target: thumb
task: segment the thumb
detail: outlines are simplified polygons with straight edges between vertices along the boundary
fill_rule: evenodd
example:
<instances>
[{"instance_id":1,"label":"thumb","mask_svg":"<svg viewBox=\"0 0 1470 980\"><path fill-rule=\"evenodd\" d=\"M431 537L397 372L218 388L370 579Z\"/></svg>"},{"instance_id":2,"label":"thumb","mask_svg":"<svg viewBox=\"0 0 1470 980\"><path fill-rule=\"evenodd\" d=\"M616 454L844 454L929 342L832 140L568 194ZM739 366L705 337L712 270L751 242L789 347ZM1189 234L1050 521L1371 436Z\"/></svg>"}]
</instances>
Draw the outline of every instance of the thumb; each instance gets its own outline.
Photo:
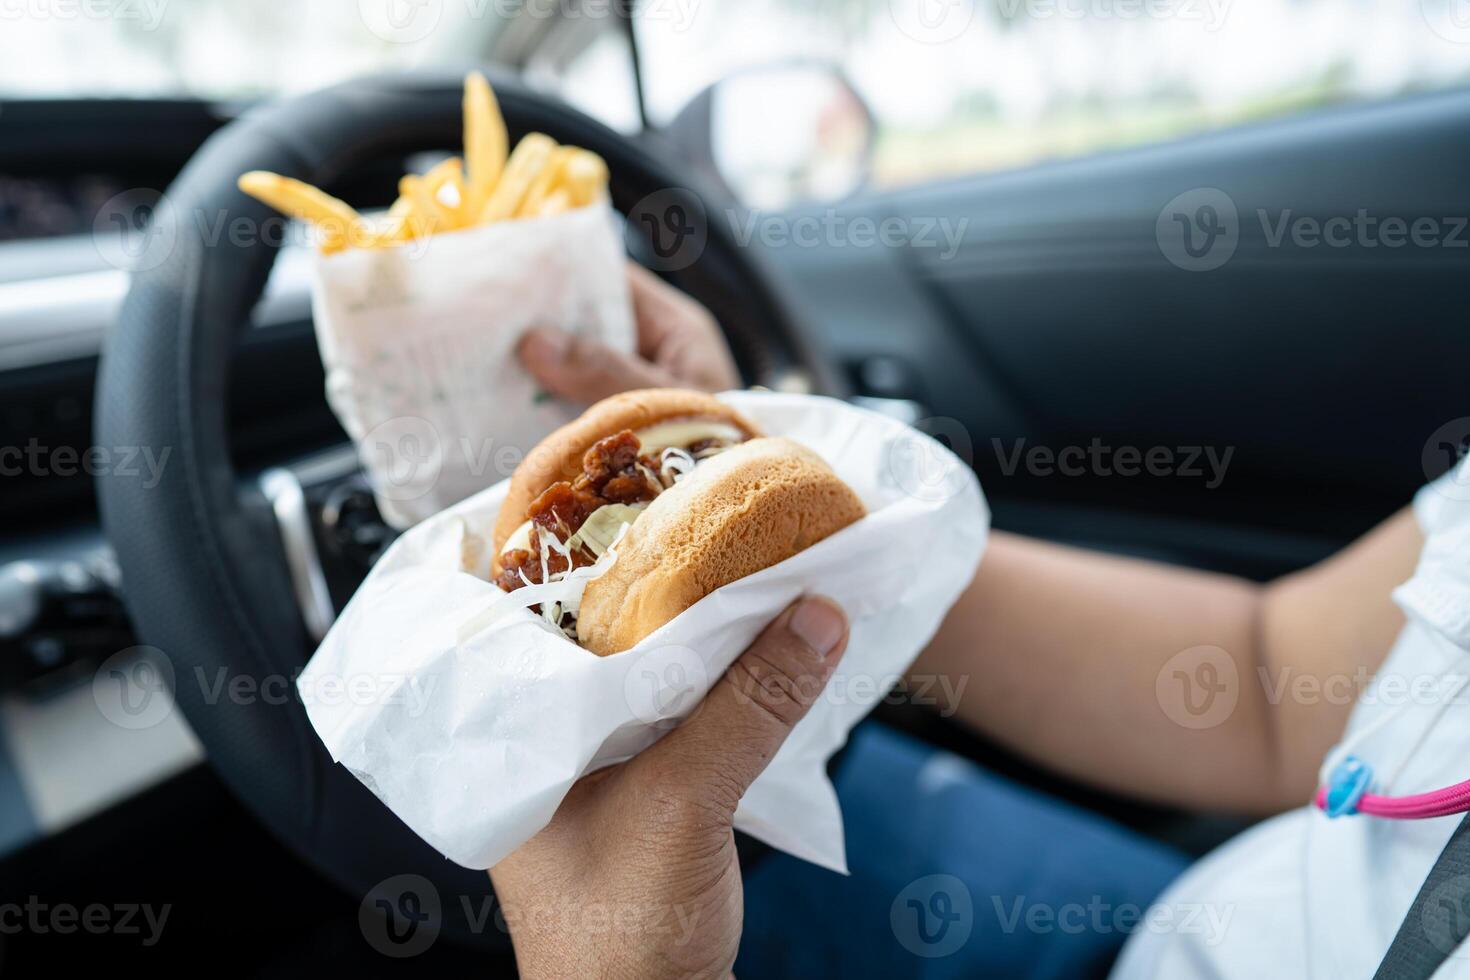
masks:
<instances>
[{"instance_id":1,"label":"thumb","mask_svg":"<svg viewBox=\"0 0 1470 980\"><path fill-rule=\"evenodd\" d=\"M677 386L672 376L660 368L634 355L615 350L597 342L552 328L543 327L529 330L518 345L518 353L525 367L546 390L557 397L578 403L589 403L623 391L641 388Z\"/></svg>"},{"instance_id":2,"label":"thumb","mask_svg":"<svg viewBox=\"0 0 1470 980\"><path fill-rule=\"evenodd\" d=\"M681 791L699 794L699 801L718 805L731 814L751 783L763 771L795 725L819 697L848 642L848 622L841 608L827 598L805 597L783 612L727 670L692 718L632 761L656 776L673 773Z\"/></svg>"}]
</instances>

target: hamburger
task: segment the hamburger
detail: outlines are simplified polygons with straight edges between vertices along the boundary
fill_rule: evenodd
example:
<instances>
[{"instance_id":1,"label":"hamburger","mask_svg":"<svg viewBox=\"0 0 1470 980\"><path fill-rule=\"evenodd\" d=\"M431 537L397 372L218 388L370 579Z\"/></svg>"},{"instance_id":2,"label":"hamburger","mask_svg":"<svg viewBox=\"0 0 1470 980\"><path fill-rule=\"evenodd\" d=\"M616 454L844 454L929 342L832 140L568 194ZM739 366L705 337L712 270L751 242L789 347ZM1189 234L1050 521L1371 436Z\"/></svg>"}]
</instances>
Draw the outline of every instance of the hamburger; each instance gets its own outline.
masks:
<instances>
[{"instance_id":1,"label":"hamburger","mask_svg":"<svg viewBox=\"0 0 1470 980\"><path fill-rule=\"evenodd\" d=\"M791 557L863 517L866 510L856 494L812 451L785 438L769 437L736 410L707 394L673 388L627 392L602 401L540 443L515 470L493 532L492 580L507 593L531 588L538 613L590 651L603 656L627 650L714 590Z\"/></svg>"}]
</instances>

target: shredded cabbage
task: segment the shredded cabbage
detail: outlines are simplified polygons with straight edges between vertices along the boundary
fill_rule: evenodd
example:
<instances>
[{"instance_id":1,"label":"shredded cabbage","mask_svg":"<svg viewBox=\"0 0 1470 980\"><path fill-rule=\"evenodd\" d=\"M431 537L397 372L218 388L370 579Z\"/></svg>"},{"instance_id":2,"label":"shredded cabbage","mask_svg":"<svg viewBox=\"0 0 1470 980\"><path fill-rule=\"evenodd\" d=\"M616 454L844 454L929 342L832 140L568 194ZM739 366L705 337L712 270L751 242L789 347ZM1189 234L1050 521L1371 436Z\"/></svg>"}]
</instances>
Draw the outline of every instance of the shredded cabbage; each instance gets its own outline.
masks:
<instances>
[{"instance_id":1,"label":"shredded cabbage","mask_svg":"<svg viewBox=\"0 0 1470 980\"><path fill-rule=\"evenodd\" d=\"M600 558L592 565L557 574L554 581L526 585L511 592L501 594L490 600L486 607L465 621L457 630L457 642L462 643L489 626L511 610L541 605L541 618L560 630L560 620L565 615L575 619L579 611L582 595L587 583L603 575L617 559L617 547L630 525L624 522ZM561 631L570 638L576 639L574 628Z\"/></svg>"},{"instance_id":2,"label":"shredded cabbage","mask_svg":"<svg viewBox=\"0 0 1470 980\"><path fill-rule=\"evenodd\" d=\"M632 504L610 504L602 506L591 513L578 531L567 543L568 555L579 547L585 548L599 559L621 533L621 528L631 524L647 505L642 503Z\"/></svg>"}]
</instances>

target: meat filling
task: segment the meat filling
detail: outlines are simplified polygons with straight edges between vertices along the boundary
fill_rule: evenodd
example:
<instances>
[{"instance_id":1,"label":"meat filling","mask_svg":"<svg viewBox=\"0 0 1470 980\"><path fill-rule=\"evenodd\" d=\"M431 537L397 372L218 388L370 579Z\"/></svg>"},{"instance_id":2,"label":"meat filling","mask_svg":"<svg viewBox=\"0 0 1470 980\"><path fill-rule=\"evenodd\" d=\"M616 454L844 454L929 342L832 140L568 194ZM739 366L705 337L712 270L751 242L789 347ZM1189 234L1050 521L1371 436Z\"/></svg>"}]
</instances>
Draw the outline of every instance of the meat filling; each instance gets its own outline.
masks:
<instances>
[{"instance_id":1,"label":"meat filling","mask_svg":"<svg viewBox=\"0 0 1470 980\"><path fill-rule=\"evenodd\" d=\"M529 584L540 584L568 571L594 564L598 557L582 546L567 550L565 546L594 512L609 504L647 504L672 485L679 469L667 459L672 452L689 460L703 458L729 445L720 439L702 439L679 450L665 450L657 454L644 454L638 436L626 429L594 444L583 456L582 473L573 480L554 483L532 502L525 516L530 522L529 548L511 550L500 555L501 572L495 582L508 593ZM547 538L554 538L557 547L546 547Z\"/></svg>"}]
</instances>

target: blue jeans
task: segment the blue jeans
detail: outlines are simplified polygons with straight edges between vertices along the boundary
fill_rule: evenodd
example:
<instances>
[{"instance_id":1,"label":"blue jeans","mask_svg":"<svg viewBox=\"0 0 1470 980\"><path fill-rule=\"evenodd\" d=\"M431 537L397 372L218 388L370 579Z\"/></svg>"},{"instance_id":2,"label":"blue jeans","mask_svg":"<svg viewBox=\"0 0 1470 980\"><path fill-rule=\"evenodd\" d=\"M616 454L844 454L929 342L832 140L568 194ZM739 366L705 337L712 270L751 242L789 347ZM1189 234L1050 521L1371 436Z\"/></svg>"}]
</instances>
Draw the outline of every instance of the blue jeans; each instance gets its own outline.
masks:
<instances>
[{"instance_id":1,"label":"blue jeans","mask_svg":"<svg viewBox=\"0 0 1470 980\"><path fill-rule=\"evenodd\" d=\"M735 973L740 978L1060 977L1104 976L1143 910L1189 863L1188 857L1091 814L991 775L969 762L871 723L856 731L836 782L845 820L851 876L844 877L779 853L756 865L745 881L745 927Z\"/></svg>"}]
</instances>

